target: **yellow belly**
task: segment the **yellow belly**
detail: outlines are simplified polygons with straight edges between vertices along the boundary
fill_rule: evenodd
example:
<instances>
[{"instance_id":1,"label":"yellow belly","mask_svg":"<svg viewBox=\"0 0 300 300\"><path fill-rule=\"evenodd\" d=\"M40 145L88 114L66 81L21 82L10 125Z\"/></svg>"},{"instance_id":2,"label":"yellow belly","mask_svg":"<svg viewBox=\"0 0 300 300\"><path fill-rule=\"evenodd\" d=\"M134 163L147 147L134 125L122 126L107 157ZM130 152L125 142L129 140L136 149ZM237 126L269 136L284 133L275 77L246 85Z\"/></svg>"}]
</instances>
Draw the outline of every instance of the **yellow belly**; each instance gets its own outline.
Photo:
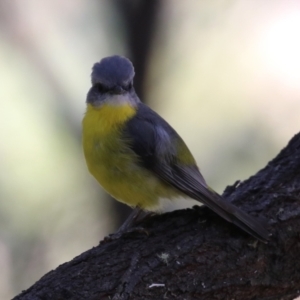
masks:
<instances>
[{"instance_id":1,"label":"yellow belly","mask_svg":"<svg viewBox=\"0 0 300 300\"><path fill-rule=\"evenodd\" d=\"M178 193L155 177L151 172L142 167L138 163L138 158L126 143L120 139L120 125L135 114L135 110L129 106L111 107L105 107L98 109L88 106L86 114L83 120L83 144L84 152L88 168L91 173L97 180L104 189L116 199L131 206L136 206L148 210L155 210L159 209L159 198L171 198L177 195Z\"/></svg>"}]
</instances>

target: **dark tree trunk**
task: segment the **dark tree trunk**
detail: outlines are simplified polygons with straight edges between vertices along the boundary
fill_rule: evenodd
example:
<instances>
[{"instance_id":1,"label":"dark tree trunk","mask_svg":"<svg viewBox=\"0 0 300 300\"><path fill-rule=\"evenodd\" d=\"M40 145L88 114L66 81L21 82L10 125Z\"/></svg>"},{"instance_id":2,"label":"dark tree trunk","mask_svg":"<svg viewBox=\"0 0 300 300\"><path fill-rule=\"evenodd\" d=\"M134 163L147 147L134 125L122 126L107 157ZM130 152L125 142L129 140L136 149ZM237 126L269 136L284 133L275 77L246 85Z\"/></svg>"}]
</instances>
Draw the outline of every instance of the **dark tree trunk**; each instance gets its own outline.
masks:
<instances>
[{"instance_id":1,"label":"dark tree trunk","mask_svg":"<svg viewBox=\"0 0 300 300\"><path fill-rule=\"evenodd\" d=\"M234 226L226 222L205 207L178 211L150 218L141 224L144 229L133 231L118 238L107 238L96 247L84 253L47 274L30 288L14 298L15 300L102 299L241 299L295 299L300 292L300 134L297 134L273 161L255 175L241 184L227 188L223 196L251 214L267 219L273 236L267 245L255 240Z\"/></svg>"},{"instance_id":2,"label":"dark tree trunk","mask_svg":"<svg viewBox=\"0 0 300 300\"><path fill-rule=\"evenodd\" d=\"M123 19L125 28L127 34L126 39L130 59L133 63L135 70L136 76L134 80L134 86L138 96L145 104L145 79L148 67L148 62L151 55L151 51L155 34L155 30L158 25L157 23L158 17L162 4L161 0L141 1L134 1L114 0L113 3ZM129 207L117 201L113 200L111 205L114 211L115 216L114 218L116 227L119 228L132 211Z\"/></svg>"}]
</instances>

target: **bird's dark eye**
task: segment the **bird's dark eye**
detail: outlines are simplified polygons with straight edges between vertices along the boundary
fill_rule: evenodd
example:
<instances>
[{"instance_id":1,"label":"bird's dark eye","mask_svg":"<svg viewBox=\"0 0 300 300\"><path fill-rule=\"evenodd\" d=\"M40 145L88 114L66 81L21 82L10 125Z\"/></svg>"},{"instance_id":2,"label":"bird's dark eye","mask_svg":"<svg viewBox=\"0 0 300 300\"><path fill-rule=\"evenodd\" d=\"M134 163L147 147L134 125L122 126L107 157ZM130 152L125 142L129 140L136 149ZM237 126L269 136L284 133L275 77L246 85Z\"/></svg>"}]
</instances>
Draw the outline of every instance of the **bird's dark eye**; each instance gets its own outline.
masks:
<instances>
[{"instance_id":1,"label":"bird's dark eye","mask_svg":"<svg viewBox=\"0 0 300 300\"><path fill-rule=\"evenodd\" d=\"M97 91L101 93L105 93L109 91L109 88L102 84L98 83L93 86L97 89Z\"/></svg>"},{"instance_id":2,"label":"bird's dark eye","mask_svg":"<svg viewBox=\"0 0 300 300\"><path fill-rule=\"evenodd\" d=\"M130 90L131 89L133 85L131 81L126 87L126 90Z\"/></svg>"}]
</instances>

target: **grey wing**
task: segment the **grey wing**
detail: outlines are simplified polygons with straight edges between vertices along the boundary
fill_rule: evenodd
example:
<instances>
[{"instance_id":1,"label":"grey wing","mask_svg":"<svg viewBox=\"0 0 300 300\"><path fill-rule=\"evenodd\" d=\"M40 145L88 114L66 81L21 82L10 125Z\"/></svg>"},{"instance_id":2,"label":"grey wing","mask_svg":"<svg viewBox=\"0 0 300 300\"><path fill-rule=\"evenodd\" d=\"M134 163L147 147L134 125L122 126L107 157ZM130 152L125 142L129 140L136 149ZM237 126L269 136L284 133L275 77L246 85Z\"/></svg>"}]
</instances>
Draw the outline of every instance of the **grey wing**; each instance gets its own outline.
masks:
<instances>
[{"instance_id":1,"label":"grey wing","mask_svg":"<svg viewBox=\"0 0 300 300\"><path fill-rule=\"evenodd\" d=\"M179 158L178 146L192 162L188 163L193 171L194 180L200 182L203 186L207 186L204 179L198 169L193 157L188 148L175 130L162 118L156 113L144 104L140 103L138 109L138 113L132 119L127 122L124 134L129 141L130 141L129 146L138 156L141 162L146 168L150 169L154 172L158 172L163 171L161 175L174 173L174 175L178 172L183 165Z\"/></svg>"},{"instance_id":2,"label":"grey wing","mask_svg":"<svg viewBox=\"0 0 300 300\"><path fill-rule=\"evenodd\" d=\"M190 156L191 155L188 149L176 131L162 118L148 107L141 103L138 108L138 112L134 118L127 122L124 134L130 142L129 144L131 148L137 155L142 165L153 172L163 181L169 184L183 193L194 199L202 202L218 213L218 206L211 202L212 194L203 177L194 163L187 166L183 164L178 157L178 142ZM231 212L232 208L229 203L227 210ZM226 214L226 220L230 220Z\"/></svg>"},{"instance_id":3,"label":"grey wing","mask_svg":"<svg viewBox=\"0 0 300 300\"><path fill-rule=\"evenodd\" d=\"M147 106L141 104L139 108L140 112L131 120L127 124L125 131L124 131L130 140L130 147L136 153L144 167L150 170L163 181L190 197L201 202L228 221L233 223L255 237L263 241L268 240L268 233L263 223L244 212L223 198L208 187L196 164L183 164L178 156L178 149L176 144L178 141L182 143L181 139L174 129L164 120ZM184 143L185 150L189 151Z\"/></svg>"}]
</instances>

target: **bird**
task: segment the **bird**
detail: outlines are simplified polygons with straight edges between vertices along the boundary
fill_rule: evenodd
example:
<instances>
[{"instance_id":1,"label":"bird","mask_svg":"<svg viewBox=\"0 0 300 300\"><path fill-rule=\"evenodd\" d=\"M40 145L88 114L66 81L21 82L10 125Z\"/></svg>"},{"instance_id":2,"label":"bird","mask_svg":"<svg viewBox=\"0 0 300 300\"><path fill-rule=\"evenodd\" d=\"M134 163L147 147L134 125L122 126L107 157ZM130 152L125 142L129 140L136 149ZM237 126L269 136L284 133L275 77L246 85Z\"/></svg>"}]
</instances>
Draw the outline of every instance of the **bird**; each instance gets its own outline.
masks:
<instances>
[{"instance_id":1,"label":"bird","mask_svg":"<svg viewBox=\"0 0 300 300\"><path fill-rule=\"evenodd\" d=\"M103 188L115 199L136 209L133 217L129 218L125 227L129 226L140 211L159 213L166 199L171 201L179 197L196 200L203 204L227 221L234 224L255 238L263 242L268 242L269 236L265 224L259 219L249 215L210 188L203 177L191 152L181 137L162 117L149 107L141 102L135 91L133 84L135 73L132 62L124 56L114 55L102 59L93 65L91 77L91 85L86 98L86 110L82 123L82 140L85 159L89 171Z\"/></svg>"}]
</instances>

